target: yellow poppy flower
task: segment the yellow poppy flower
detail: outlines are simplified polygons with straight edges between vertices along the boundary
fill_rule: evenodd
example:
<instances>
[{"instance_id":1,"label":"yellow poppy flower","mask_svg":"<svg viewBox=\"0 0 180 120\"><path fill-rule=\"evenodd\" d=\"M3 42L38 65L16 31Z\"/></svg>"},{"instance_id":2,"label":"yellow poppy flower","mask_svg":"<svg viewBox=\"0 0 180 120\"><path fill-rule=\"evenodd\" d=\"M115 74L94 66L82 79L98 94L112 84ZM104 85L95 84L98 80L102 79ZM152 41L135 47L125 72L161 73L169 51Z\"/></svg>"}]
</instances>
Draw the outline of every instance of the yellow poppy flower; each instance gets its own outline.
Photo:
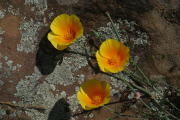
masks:
<instances>
[{"instance_id":1,"label":"yellow poppy flower","mask_svg":"<svg viewBox=\"0 0 180 120\"><path fill-rule=\"evenodd\" d=\"M107 104L110 100L110 87L106 82L97 80L95 79L91 79L93 80L89 80L82 84L81 89L80 87L80 91L78 91L77 96L78 99L82 107L86 110L90 110L96 108L97 108L104 105L105 104Z\"/></svg>"},{"instance_id":2,"label":"yellow poppy flower","mask_svg":"<svg viewBox=\"0 0 180 120\"><path fill-rule=\"evenodd\" d=\"M57 16L51 24L50 27L52 31L48 33L48 39L56 49L60 50L64 50L65 49L78 38L81 36L82 36L83 32L83 28L79 18L77 16L73 15L70 16L66 14L62 14L58 16Z\"/></svg>"},{"instance_id":3,"label":"yellow poppy flower","mask_svg":"<svg viewBox=\"0 0 180 120\"><path fill-rule=\"evenodd\" d=\"M105 41L101 44L100 48L96 53L96 58L98 62L99 67L100 67L103 72L109 72L109 71L113 73L118 73L118 72L123 70L124 69L126 64L128 63L130 55L129 54L129 48L125 46L122 42L118 42L118 41L113 39L109 39Z\"/></svg>"}]
</instances>

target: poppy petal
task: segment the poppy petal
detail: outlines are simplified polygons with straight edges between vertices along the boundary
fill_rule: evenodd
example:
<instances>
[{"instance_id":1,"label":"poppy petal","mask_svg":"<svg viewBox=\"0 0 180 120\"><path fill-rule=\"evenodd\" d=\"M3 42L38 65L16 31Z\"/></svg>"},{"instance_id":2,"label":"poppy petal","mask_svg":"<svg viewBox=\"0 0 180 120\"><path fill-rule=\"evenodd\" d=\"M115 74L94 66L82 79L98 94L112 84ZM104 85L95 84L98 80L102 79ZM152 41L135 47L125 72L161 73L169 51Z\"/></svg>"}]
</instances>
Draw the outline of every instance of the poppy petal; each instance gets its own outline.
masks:
<instances>
[{"instance_id":1,"label":"poppy petal","mask_svg":"<svg viewBox=\"0 0 180 120\"><path fill-rule=\"evenodd\" d=\"M84 83L81 87L82 88L81 91L82 91L89 96L89 98L93 99L92 98L93 96L100 93L101 91L101 85L99 81L100 80L93 79L91 80L89 80Z\"/></svg>"},{"instance_id":2,"label":"poppy petal","mask_svg":"<svg viewBox=\"0 0 180 120\"><path fill-rule=\"evenodd\" d=\"M89 80L84 83L83 84L77 94L77 97L81 105L84 109L89 110L102 106L105 104L107 104L110 100L110 89L109 85L105 82L100 82L99 80L93 79L91 80Z\"/></svg>"},{"instance_id":3,"label":"poppy petal","mask_svg":"<svg viewBox=\"0 0 180 120\"><path fill-rule=\"evenodd\" d=\"M87 107L84 107L88 104L89 106L91 103L91 99L87 96L88 95L81 92L83 91L78 91L77 96L77 97L80 102L81 106L85 109Z\"/></svg>"},{"instance_id":4,"label":"poppy petal","mask_svg":"<svg viewBox=\"0 0 180 120\"><path fill-rule=\"evenodd\" d=\"M106 96L110 96L110 86L104 81L102 81L100 82L102 87L101 91L103 94L104 92Z\"/></svg>"},{"instance_id":5,"label":"poppy petal","mask_svg":"<svg viewBox=\"0 0 180 120\"><path fill-rule=\"evenodd\" d=\"M83 32L83 27L81 23L79 18L74 15L68 16L70 15L64 14L60 14L62 15L57 16L51 24L50 27L52 31L52 32L49 33L48 36L49 41L52 43L55 48L59 50L63 50L67 48L68 46L68 45L72 44L75 40L81 36L82 36Z\"/></svg>"},{"instance_id":6,"label":"poppy petal","mask_svg":"<svg viewBox=\"0 0 180 120\"><path fill-rule=\"evenodd\" d=\"M71 23L69 15L65 14L60 14L62 15L57 16L53 21L50 26L51 29L55 34L60 35L66 34L67 30L71 29L70 28Z\"/></svg>"},{"instance_id":7,"label":"poppy petal","mask_svg":"<svg viewBox=\"0 0 180 120\"><path fill-rule=\"evenodd\" d=\"M109 72L106 68L106 66L110 66L106 63L108 63L108 59L101 56L99 51L97 51L96 54L96 58L98 62L99 67L100 67L103 72Z\"/></svg>"},{"instance_id":8,"label":"poppy petal","mask_svg":"<svg viewBox=\"0 0 180 120\"><path fill-rule=\"evenodd\" d=\"M105 41L101 44L101 45L99 50L96 53L96 58L98 62L99 67L100 67L103 72L109 72L109 71L113 73L118 73L118 72L123 70L126 64L128 63L130 55L129 54L129 48L125 46L122 42L118 42L118 41L113 39L109 39Z\"/></svg>"},{"instance_id":9,"label":"poppy petal","mask_svg":"<svg viewBox=\"0 0 180 120\"><path fill-rule=\"evenodd\" d=\"M82 36L83 32L83 28L81 22L80 24L80 19L76 16L74 15L72 15L70 16L72 24L71 28L76 34L75 38L80 38L78 37Z\"/></svg>"},{"instance_id":10,"label":"poppy petal","mask_svg":"<svg viewBox=\"0 0 180 120\"><path fill-rule=\"evenodd\" d=\"M104 57L108 58L112 58L112 57L117 55L120 48L120 44L121 46L120 42L116 41L118 40L111 39L109 39L105 41L101 44L100 49L100 54Z\"/></svg>"},{"instance_id":11,"label":"poppy petal","mask_svg":"<svg viewBox=\"0 0 180 120\"><path fill-rule=\"evenodd\" d=\"M58 36L53 33L54 32L49 32L51 33L48 33L48 38L51 43L55 48L59 50L63 50L69 46L60 42L59 41L63 39L61 36Z\"/></svg>"}]
</instances>

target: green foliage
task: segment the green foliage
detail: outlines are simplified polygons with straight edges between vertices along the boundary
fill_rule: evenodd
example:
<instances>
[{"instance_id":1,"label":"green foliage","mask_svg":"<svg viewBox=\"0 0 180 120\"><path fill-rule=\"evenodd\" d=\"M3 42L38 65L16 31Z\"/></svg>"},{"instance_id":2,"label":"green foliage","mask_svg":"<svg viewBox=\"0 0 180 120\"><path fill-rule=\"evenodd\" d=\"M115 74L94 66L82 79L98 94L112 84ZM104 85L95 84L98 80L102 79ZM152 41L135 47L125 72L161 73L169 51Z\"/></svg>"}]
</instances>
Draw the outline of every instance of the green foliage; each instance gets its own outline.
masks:
<instances>
[{"instance_id":1,"label":"green foliage","mask_svg":"<svg viewBox=\"0 0 180 120\"><path fill-rule=\"evenodd\" d=\"M162 60L163 59L167 58L167 55L166 54L162 54L161 58L162 56Z\"/></svg>"}]
</instances>

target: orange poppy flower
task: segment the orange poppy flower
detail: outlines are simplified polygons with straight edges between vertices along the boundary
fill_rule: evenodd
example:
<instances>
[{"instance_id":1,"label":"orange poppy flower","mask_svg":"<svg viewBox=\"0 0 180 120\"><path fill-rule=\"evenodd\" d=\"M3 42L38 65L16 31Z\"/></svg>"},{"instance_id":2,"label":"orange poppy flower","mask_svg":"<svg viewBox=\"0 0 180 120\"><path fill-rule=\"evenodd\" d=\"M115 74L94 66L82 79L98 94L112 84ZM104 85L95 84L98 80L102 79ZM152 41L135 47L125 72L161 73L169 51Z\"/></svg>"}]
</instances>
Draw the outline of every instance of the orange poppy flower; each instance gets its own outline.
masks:
<instances>
[{"instance_id":1,"label":"orange poppy flower","mask_svg":"<svg viewBox=\"0 0 180 120\"><path fill-rule=\"evenodd\" d=\"M110 100L110 87L106 82L97 80L95 79L94 79L86 81L84 84L83 83L80 89L80 91L78 91L77 96L78 100L79 100L82 107L86 110L90 110L96 108L97 108L104 105L105 104L107 104Z\"/></svg>"},{"instance_id":2,"label":"orange poppy flower","mask_svg":"<svg viewBox=\"0 0 180 120\"><path fill-rule=\"evenodd\" d=\"M70 16L66 14L62 14L58 16L57 16L51 24L50 27L52 31L49 33L48 34L48 39L56 49L60 50L64 50L65 49L78 38L81 36L82 36L83 32L83 28L79 18L77 16L73 15Z\"/></svg>"},{"instance_id":3,"label":"orange poppy flower","mask_svg":"<svg viewBox=\"0 0 180 120\"><path fill-rule=\"evenodd\" d=\"M100 48L96 53L96 58L98 62L99 67L100 67L103 72L109 72L109 71L113 73L118 73L118 72L123 70L124 69L126 64L128 63L130 55L129 54L129 48L125 46L122 42L118 42L118 41L113 39L109 39L105 41L101 44Z\"/></svg>"}]
</instances>

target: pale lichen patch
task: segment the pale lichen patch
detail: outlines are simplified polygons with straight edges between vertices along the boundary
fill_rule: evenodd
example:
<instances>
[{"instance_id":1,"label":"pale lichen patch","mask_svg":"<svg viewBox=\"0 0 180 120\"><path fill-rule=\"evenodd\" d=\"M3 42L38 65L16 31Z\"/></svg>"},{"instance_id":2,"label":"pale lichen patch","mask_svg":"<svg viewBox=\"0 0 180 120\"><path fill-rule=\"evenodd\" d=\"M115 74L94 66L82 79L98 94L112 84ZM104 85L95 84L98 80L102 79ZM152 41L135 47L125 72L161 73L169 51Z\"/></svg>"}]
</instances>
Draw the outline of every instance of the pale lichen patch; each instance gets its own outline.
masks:
<instances>
[{"instance_id":1,"label":"pale lichen patch","mask_svg":"<svg viewBox=\"0 0 180 120\"><path fill-rule=\"evenodd\" d=\"M148 35L144 32L143 32L138 29L136 29L136 26L140 26L134 21L130 21L118 19L117 22L116 24L115 22L115 26L120 37L122 41L126 43L128 41L133 41L134 43L134 45L142 45L140 44L145 45L150 45L149 39ZM110 39L114 39L118 40L118 39L112 27L110 22L108 22L107 25L107 27L102 27L98 28L98 32L101 37L103 40ZM131 36L130 37L127 31L131 32ZM124 26L128 27L125 29L123 29ZM132 36L133 34L133 38Z\"/></svg>"},{"instance_id":2,"label":"pale lichen patch","mask_svg":"<svg viewBox=\"0 0 180 120\"><path fill-rule=\"evenodd\" d=\"M75 88L75 92L76 94L79 90L80 92L80 87L78 86L76 86Z\"/></svg>"},{"instance_id":3,"label":"pale lichen patch","mask_svg":"<svg viewBox=\"0 0 180 120\"><path fill-rule=\"evenodd\" d=\"M84 80L85 75L83 74L79 74L81 75L77 75L76 78L79 84L81 84L85 81Z\"/></svg>"},{"instance_id":4,"label":"pale lichen patch","mask_svg":"<svg viewBox=\"0 0 180 120\"><path fill-rule=\"evenodd\" d=\"M13 94L16 96L14 97L19 97L23 100L17 103L19 104L34 105L46 106L44 107L49 108L43 113L38 112L38 110L29 109L24 113L33 119L44 120L48 118L48 114L56 102L57 101L61 98L67 97L65 91L63 91L59 94L55 94L55 95L51 92L50 92L51 90L55 91L56 90L55 85L51 84L48 83L44 81L44 82L40 84L38 81L41 80L42 76L40 72L39 73L38 68L35 67L33 72L32 75L26 76L25 79L21 79L17 86L16 87L17 93ZM33 115L32 113L33 111Z\"/></svg>"},{"instance_id":5,"label":"pale lichen patch","mask_svg":"<svg viewBox=\"0 0 180 120\"><path fill-rule=\"evenodd\" d=\"M12 60L8 60L6 63L11 70L12 66L13 61Z\"/></svg>"},{"instance_id":6,"label":"pale lichen patch","mask_svg":"<svg viewBox=\"0 0 180 120\"><path fill-rule=\"evenodd\" d=\"M51 20L54 15L53 11L52 13L51 11L48 16L49 20L50 18Z\"/></svg>"},{"instance_id":7,"label":"pale lichen patch","mask_svg":"<svg viewBox=\"0 0 180 120\"><path fill-rule=\"evenodd\" d=\"M84 75L80 75L80 78L78 78L73 76L75 72L77 72L83 67L88 65L88 63L86 57L78 54L73 54L72 52L70 57L64 57L63 60L62 64L59 66L57 65L53 72L48 76L46 78L47 82L51 84L58 84L66 86L68 85L72 85L75 81L77 79L79 83L82 83L84 80ZM83 48L76 44L73 44L69 46L72 51L75 52L82 54L85 54L85 50ZM81 38L76 41L78 42L82 42L81 44L85 43L86 38L84 37L86 36L82 36Z\"/></svg>"},{"instance_id":8,"label":"pale lichen patch","mask_svg":"<svg viewBox=\"0 0 180 120\"><path fill-rule=\"evenodd\" d=\"M3 19L5 15L6 11L7 10L0 10L0 19Z\"/></svg>"},{"instance_id":9,"label":"pale lichen patch","mask_svg":"<svg viewBox=\"0 0 180 120\"><path fill-rule=\"evenodd\" d=\"M23 4L28 5L35 5L35 6L38 11L37 10L36 15L44 15L44 13L47 9L48 8L47 5L47 0L25 0L25 3ZM34 9L34 8L33 7L33 9Z\"/></svg>"},{"instance_id":10,"label":"pale lichen patch","mask_svg":"<svg viewBox=\"0 0 180 120\"><path fill-rule=\"evenodd\" d=\"M115 88L119 88L120 91L124 91L126 89L127 85L121 80L120 79L116 79L119 78L119 76L121 76L121 78L122 78L128 82L132 82L132 80L127 76L120 72L119 74L114 75L115 77L112 76L112 77L110 77L111 78L111 83ZM116 78L115 78L116 77Z\"/></svg>"},{"instance_id":11,"label":"pale lichen patch","mask_svg":"<svg viewBox=\"0 0 180 120\"><path fill-rule=\"evenodd\" d=\"M4 83L1 79L0 77L0 86L2 86ZM0 89L1 91L1 88Z\"/></svg>"},{"instance_id":12,"label":"pale lichen patch","mask_svg":"<svg viewBox=\"0 0 180 120\"><path fill-rule=\"evenodd\" d=\"M15 9L13 5L9 5L8 10L8 12L12 14L13 15L19 15L19 8Z\"/></svg>"},{"instance_id":13,"label":"pale lichen patch","mask_svg":"<svg viewBox=\"0 0 180 120\"><path fill-rule=\"evenodd\" d=\"M29 22L21 22L19 29L21 31L22 35L21 39L20 44L17 44L17 50L19 51L23 51L27 53L32 52L34 52L36 50L36 46L38 43L38 31L41 30L42 26L43 28L43 23L41 22L34 22L33 18L32 20L31 18Z\"/></svg>"},{"instance_id":14,"label":"pale lichen patch","mask_svg":"<svg viewBox=\"0 0 180 120\"><path fill-rule=\"evenodd\" d=\"M132 91L128 96L128 97L131 101L134 97L135 99L135 95Z\"/></svg>"},{"instance_id":15,"label":"pale lichen patch","mask_svg":"<svg viewBox=\"0 0 180 120\"><path fill-rule=\"evenodd\" d=\"M63 5L69 5L77 3L79 0L57 0L58 4Z\"/></svg>"},{"instance_id":16,"label":"pale lichen patch","mask_svg":"<svg viewBox=\"0 0 180 120\"><path fill-rule=\"evenodd\" d=\"M72 76L74 75L71 71L71 66L68 64L67 63L68 59L67 61L68 58L65 57L62 64L60 65L62 66L58 66L58 64L52 73L46 77L46 81L47 79L48 83L53 84L58 84L66 86L68 85L72 85L75 81L74 77Z\"/></svg>"},{"instance_id":17,"label":"pale lichen patch","mask_svg":"<svg viewBox=\"0 0 180 120\"><path fill-rule=\"evenodd\" d=\"M5 110L1 108L1 105L0 108L0 119L2 119L2 118L6 113L6 111Z\"/></svg>"},{"instance_id":18,"label":"pale lichen patch","mask_svg":"<svg viewBox=\"0 0 180 120\"><path fill-rule=\"evenodd\" d=\"M91 112L89 115L90 118L93 118L94 116L93 112L92 114Z\"/></svg>"},{"instance_id":19,"label":"pale lichen patch","mask_svg":"<svg viewBox=\"0 0 180 120\"><path fill-rule=\"evenodd\" d=\"M115 96L114 95L119 93L119 90L113 89L111 88L110 92L111 96Z\"/></svg>"},{"instance_id":20,"label":"pale lichen patch","mask_svg":"<svg viewBox=\"0 0 180 120\"><path fill-rule=\"evenodd\" d=\"M87 57L92 54L90 53L83 48L77 44L76 43L78 43L84 46L86 45L86 38L83 34L79 39L76 40L76 42L69 46L70 50L73 50L71 51L78 53L76 54L71 54L72 58L69 58L69 62L72 63L73 63L72 66L72 71L75 72L76 72L83 67L87 66L88 64ZM88 49L89 49L89 47L85 47Z\"/></svg>"},{"instance_id":21,"label":"pale lichen patch","mask_svg":"<svg viewBox=\"0 0 180 120\"><path fill-rule=\"evenodd\" d=\"M67 102L71 105L69 107L72 112L76 112L78 110L79 106L78 107L79 103L79 100L78 102L77 95L75 94L73 95L68 97L68 101Z\"/></svg>"},{"instance_id":22,"label":"pale lichen patch","mask_svg":"<svg viewBox=\"0 0 180 120\"><path fill-rule=\"evenodd\" d=\"M4 34L5 32L5 30L4 32L0 26L0 35ZM0 37L0 43L2 43L2 39L4 38Z\"/></svg>"}]
</instances>

